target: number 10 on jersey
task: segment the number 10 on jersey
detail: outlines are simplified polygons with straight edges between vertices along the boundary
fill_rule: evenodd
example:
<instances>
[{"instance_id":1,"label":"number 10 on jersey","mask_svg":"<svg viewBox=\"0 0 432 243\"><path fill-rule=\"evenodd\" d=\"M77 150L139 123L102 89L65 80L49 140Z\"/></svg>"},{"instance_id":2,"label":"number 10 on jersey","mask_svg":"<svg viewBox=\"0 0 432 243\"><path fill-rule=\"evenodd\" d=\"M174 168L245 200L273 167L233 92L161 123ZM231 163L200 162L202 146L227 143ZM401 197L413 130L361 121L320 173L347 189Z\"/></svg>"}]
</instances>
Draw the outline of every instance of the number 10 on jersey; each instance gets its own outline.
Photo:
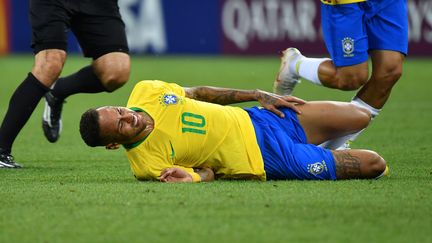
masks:
<instances>
[{"instance_id":1,"label":"number 10 on jersey","mask_svg":"<svg viewBox=\"0 0 432 243\"><path fill-rule=\"evenodd\" d=\"M188 112L184 112L183 114L182 112L182 125L183 123L182 129L182 133L190 132L191 133L202 134L206 134L206 133L205 129L203 129L206 124L205 118L201 115Z\"/></svg>"}]
</instances>

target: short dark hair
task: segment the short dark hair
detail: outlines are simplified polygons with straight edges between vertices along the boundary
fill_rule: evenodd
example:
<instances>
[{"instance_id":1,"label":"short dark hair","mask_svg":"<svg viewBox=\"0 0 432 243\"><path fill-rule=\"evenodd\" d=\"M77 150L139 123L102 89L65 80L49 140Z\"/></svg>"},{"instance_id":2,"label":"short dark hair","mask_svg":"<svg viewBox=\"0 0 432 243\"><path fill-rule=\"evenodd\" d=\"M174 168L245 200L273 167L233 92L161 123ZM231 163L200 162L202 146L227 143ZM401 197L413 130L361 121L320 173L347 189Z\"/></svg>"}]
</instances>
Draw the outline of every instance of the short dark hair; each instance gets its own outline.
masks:
<instances>
[{"instance_id":1,"label":"short dark hair","mask_svg":"<svg viewBox=\"0 0 432 243\"><path fill-rule=\"evenodd\" d=\"M93 147L100 146L104 146L103 140L100 135L99 116L98 111L94 108L87 110L86 112L82 114L80 122L80 133L82 138L87 145Z\"/></svg>"}]
</instances>

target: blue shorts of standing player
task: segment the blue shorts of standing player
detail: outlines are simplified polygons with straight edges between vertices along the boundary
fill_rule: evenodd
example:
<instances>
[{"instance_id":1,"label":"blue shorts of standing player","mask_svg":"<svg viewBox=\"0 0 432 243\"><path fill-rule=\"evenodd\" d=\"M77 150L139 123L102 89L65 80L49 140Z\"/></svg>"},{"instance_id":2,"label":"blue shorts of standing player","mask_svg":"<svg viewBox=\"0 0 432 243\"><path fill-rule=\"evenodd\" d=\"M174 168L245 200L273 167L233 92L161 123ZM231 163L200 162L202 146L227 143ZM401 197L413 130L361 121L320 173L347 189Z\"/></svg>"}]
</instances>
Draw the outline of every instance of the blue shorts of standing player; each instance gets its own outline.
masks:
<instances>
[{"instance_id":1,"label":"blue shorts of standing player","mask_svg":"<svg viewBox=\"0 0 432 243\"><path fill-rule=\"evenodd\" d=\"M362 63L368 60L369 50L386 50L399 52L406 55L408 51L408 28L407 7L406 0L367 0L369 1L348 4L332 5L321 3L322 26L325 44L334 63L337 67L354 65Z\"/></svg>"},{"instance_id":2,"label":"blue shorts of standing player","mask_svg":"<svg viewBox=\"0 0 432 243\"><path fill-rule=\"evenodd\" d=\"M285 115L284 120L267 110L255 108L246 109L253 123L257 139L264 162L264 167L266 174L268 180L303 179L336 180L336 170L334 158L330 150L322 148L312 144L308 144L306 135L294 111L290 109L280 109Z\"/></svg>"}]
</instances>

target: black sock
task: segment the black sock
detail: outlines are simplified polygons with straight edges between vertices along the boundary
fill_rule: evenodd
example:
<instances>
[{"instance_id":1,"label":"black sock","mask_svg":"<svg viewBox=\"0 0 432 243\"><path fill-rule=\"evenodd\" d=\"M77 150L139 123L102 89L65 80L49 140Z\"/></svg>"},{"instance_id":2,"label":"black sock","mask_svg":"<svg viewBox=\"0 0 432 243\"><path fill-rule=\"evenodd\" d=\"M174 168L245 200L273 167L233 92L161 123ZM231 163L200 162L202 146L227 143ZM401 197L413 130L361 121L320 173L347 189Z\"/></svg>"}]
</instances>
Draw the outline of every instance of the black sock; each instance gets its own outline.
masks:
<instances>
[{"instance_id":1,"label":"black sock","mask_svg":"<svg viewBox=\"0 0 432 243\"><path fill-rule=\"evenodd\" d=\"M105 87L104 87L99 79L94 72L92 66L86 66L77 72L66 77L58 79L51 93L56 97L63 100L69 96L78 93L97 93L107 91Z\"/></svg>"},{"instance_id":2,"label":"black sock","mask_svg":"<svg viewBox=\"0 0 432 243\"><path fill-rule=\"evenodd\" d=\"M30 117L32 113L38 104L40 100L49 89L39 82L36 77L34 77L32 73L29 73L26 79L19 85L10 99L9 106L0 128L0 148L9 153L11 153L12 145L15 139Z\"/></svg>"}]
</instances>

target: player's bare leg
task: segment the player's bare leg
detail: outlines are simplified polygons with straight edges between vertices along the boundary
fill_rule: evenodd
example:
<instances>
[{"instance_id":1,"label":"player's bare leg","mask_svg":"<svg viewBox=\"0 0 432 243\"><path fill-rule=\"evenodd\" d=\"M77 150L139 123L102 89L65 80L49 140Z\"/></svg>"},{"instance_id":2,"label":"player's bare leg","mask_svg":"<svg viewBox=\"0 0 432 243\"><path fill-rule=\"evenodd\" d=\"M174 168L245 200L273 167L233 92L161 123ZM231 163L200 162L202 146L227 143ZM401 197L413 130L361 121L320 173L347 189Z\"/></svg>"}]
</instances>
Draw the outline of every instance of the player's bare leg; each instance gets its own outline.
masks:
<instances>
[{"instance_id":1,"label":"player's bare leg","mask_svg":"<svg viewBox=\"0 0 432 243\"><path fill-rule=\"evenodd\" d=\"M49 49L47 50L43 50L39 52L35 55L35 63L32 69L33 74L44 86L49 87L52 85L59 76L63 68L64 64L66 60L66 52L62 50L56 49Z\"/></svg>"},{"instance_id":2,"label":"player's bare leg","mask_svg":"<svg viewBox=\"0 0 432 243\"><path fill-rule=\"evenodd\" d=\"M95 60L92 65L96 74L105 88L109 91L114 91L122 86L128 81L130 73L130 58L128 54L120 52L113 52L104 55Z\"/></svg>"},{"instance_id":3,"label":"player's bare leg","mask_svg":"<svg viewBox=\"0 0 432 243\"><path fill-rule=\"evenodd\" d=\"M364 150L353 149L349 150L332 151L335 160L336 170L336 175L337 179L367 179L378 178L388 173L388 169L386 165L386 161L379 155L375 152L368 150Z\"/></svg>"},{"instance_id":4,"label":"player's bare leg","mask_svg":"<svg viewBox=\"0 0 432 243\"><path fill-rule=\"evenodd\" d=\"M371 119L370 113L365 109L361 108L349 103L324 101L318 101L316 102L309 102L303 105L297 106L302 113L297 115L298 118L306 134L308 143L310 143L318 145L330 139L336 138L357 132L367 127Z\"/></svg>"},{"instance_id":5,"label":"player's bare leg","mask_svg":"<svg viewBox=\"0 0 432 243\"><path fill-rule=\"evenodd\" d=\"M331 60L326 60L320 64L318 70L318 74L319 80L323 86L343 90L355 90L359 88L367 82L368 78L368 65L367 61L356 65L340 67L336 67Z\"/></svg>"},{"instance_id":6,"label":"player's bare leg","mask_svg":"<svg viewBox=\"0 0 432 243\"><path fill-rule=\"evenodd\" d=\"M372 61L372 73L371 77L367 83L360 89L356 96L371 106L377 109L381 109L384 105L389 97L392 89L401 76L403 67L404 55L398 52L392 51L385 51L381 50L379 51L371 51L370 54Z\"/></svg>"}]
</instances>

